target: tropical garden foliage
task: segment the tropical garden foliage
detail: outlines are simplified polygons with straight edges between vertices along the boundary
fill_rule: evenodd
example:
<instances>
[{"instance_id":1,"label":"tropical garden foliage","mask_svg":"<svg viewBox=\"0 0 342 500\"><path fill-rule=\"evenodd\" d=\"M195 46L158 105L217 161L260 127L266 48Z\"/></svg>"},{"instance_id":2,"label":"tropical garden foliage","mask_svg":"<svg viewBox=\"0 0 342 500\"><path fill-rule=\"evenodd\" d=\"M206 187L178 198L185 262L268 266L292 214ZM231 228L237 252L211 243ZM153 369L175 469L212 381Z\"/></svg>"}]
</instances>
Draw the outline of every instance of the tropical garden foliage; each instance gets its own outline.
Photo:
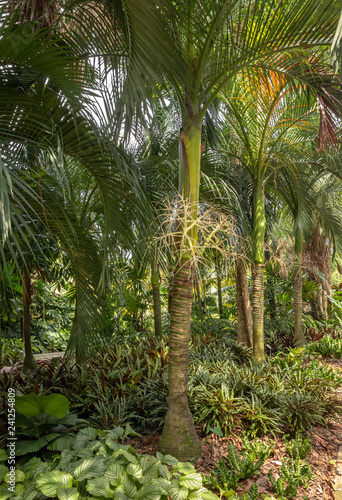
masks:
<instances>
[{"instance_id":1,"label":"tropical garden foliage","mask_svg":"<svg viewBox=\"0 0 342 500\"><path fill-rule=\"evenodd\" d=\"M233 498L241 480L254 476L272 452L256 439L274 432L293 437L279 477L268 476L277 498L296 498L298 486L307 488L313 473L305 461L310 442L301 434L342 414L342 407L336 393L342 377L321 359L342 357L341 211L342 179L340 143L342 103L340 68L342 29L341 5L337 0L229 0L162 0L0 1L0 273L1 393L4 403L10 386L17 390L19 468L16 489L12 496L1 484L0 498L120 498L157 499L216 498L209 489ZM221 436L244 435L244 446L240 455L233 445L208 477L202 478L188 461L201 457L201 437L211 433ZM157 457L140 455L124 440L138 433L161 432ZM40 366L38 353L62 352L64 357ZM255 484L243 498L257 499L259 494ZM0 464L0 482L5 483L8 470L5 464ZM0 448L0 462L9 458Z\"/></svg>"}]
</instances>

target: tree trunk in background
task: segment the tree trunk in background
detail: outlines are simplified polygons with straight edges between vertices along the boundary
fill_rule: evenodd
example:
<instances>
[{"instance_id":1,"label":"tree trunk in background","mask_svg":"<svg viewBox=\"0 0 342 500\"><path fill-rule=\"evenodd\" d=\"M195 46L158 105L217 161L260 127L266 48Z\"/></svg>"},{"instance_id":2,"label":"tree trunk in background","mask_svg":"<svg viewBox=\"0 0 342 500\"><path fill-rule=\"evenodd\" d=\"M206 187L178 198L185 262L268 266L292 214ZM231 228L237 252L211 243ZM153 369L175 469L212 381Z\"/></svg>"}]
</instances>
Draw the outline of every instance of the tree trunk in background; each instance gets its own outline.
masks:
<instances>
[{"instance_id":1,"label":"tree trunk in background","mask_svg":"<svg viewBox=\"0 0 342 500\"><path fill-rule=\"evenodd\" d=\"M311 314L315 320L326 320L328 316L328 296L331 295L330 259L331 255L331 243L327 244L327 237L324 233L320 231L320 225L318 224L313 235L311 240L305 245L305 266L309 275L309 279L317 282L320 288L320 290L316 292L314 298L310 300L311 308Z\"/></svg>"},{"instance_id":2,"label":"tree trunk in background","mask_svg":"<svg viewBox=\"0 0 342 500\"><path fill-rule=\"evenodd\" d=\"M25 354L23 366L23 371L34 370L37 368L37 365L33 355L31 343L31 316L30 312L31 300L31 278L28 273L25 277L24 275L23 284L23 335L25 350Z\"/></svg>"},{"instance_id":3,"label":"tree trunk in background","mask_svg":"<svg viewBox=\"0 0 342 500\"><path fill-rule=\"evenodd\" d=\"M235 262L236 274L236 290L237 312L237 341L249 347L253 347L253 324L252 311L250 301L248 284L247 273L247 267L245 261L241 259L237 259Z\"/></svg>"},{"instance_id":4,"label":"tree trunk in background","mask_svg":"<svg viewBox=\"0 0 342 500\"><path fill-rule=\"evenodd\" d=\"M253 356L256 361L264 361L265 357L264 350L264 265L264 245L266 221L265 218L265 204L263 188L260 178L255 179L253 198L254 221L253 244L253 260L254 262L252 275L253 277Z\"/></svg>"},{"instance_id":5,"label":"tree trunk in background","mask_svg":"<svg viewBox=\"0 0 342 500\"><path fill-rule=\"evenodd\" d=\"M273 290L271 285L269 282L267 268L266 269L267 290L270 313L270 318L271 320L275 320L277 318L276 305L274 290ZM270 252L267 248L267 250L265 250L265 258L267 262L270 258Z\"/></svg>"},{"instance_id":6,"label":"tree trunk in background","mask_svg":"<svg viewBox=\"0 0 342 500\"><path fill-rule=\"evenodd\" d=\"M154 317L154 321L155 337L162 338L163 331L162 330L162 318L161 311L160 288L160 279L158 271L156 266L152 265L151 278L152 287L153 293L153 303Z\"/></svg>"},{"instance_id":7,"label":"tree trunk in background","mask_svg":"<svg viewBox=\"0 0 342 500\"><path fill-rule=\"evenodd\" d=\"M203 321L203 312L201 295L200 290L198 277L194 273L194 279L196 292L197 302L199 310L200 320Z\"/></svg>"},{"instance_id":8,"label":"tree trunk in background","mask_svg":"<svg viewBox=\"0 0 342 500\"><path fill-rule=\"evenodd\" d=\"M191 238L191 243L185 243L185 247L180 247L182 243L178 240L175 247L177 262L175 269L173 279L169 343L169 405L162 434L157 449L164 454L171 454L181 461L200 458L202 452L201 447L201 442L196 432L192 417L189 409L187 387L191 313L193 293L193 270L191 264L191 260L196 249L198 234L197 226L192 222L197 221L200 177L200 163L202 147L201 142L201 124L196 121L197 109L192 109L188 106L188 116L183 119L183 128L180 133L179 154L179 191L185 202L183 212L178 219L179 228L186 237Z\"/></svg>"},{"instance_id":9,"label":"tree trunk in background","mask_svg":"<svg viewBox=\"0 0 342 500\"><path fill-rule=\"evenodd\" d=\"M303 320L302 316L303 312L302 299L302 262L303 240L303 234L301 229L297 227L295 238L295 250L296 260L294 274L294 307L293 305L295 321L294 332L294 342L296 346L305 345L307 342L304 335L303 328Z\"/></svg>"},{"instance_id":10,"label":"tree trunk in background","mask_svg":"<svg viewBox=\"0 0 342 500\"><path fill-rule=\"evenodd\" d=\"M217 283L218 295L218 299L219 313L220 319L223 319L223 308L222 291L221 272L219 261L218 252L216 251L216 266Z\"/></svg>"}]
</instances>

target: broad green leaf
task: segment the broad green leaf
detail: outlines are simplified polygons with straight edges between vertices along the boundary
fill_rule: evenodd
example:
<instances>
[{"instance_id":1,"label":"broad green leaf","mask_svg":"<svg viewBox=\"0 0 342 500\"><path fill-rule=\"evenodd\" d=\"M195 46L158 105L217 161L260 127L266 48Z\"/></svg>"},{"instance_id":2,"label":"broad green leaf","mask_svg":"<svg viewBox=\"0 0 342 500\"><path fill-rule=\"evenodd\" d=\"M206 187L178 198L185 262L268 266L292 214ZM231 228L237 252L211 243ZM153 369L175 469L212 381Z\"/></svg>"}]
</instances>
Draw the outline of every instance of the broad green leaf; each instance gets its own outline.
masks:
<instances>
[{"instance_id":1,"label":"broad green leaf","mask_svg":"<svg viewBox=\"0 0 342 500\"><path fill-rule=\"evenodd\" d=\"M42 493L48 497L55 497L57 494L57 488L68 488L72 487L73 480L71 475L58 470L54 470L47 473L42 473L37 477L36 486Z\"/></svg>"},{"instance_id":2,"label":"broad green leaf","mask_svg":"<svg viewBox=\"0 0 342 500\"><path fill-rule=\"evenodd\" d=\"M0 462L6 461L8 460L8 456L6 452L2 447L0 450Z\"/></svg>"},{"instance_id":3,"label":"broad green leaf","mask_svg":"<svg viewBox=\"0 0 342 500\"><path fill-rule=\"evenodd\" d=\"M75 469L74 474L74 478L78 481L82 481L86 479L91 479L97 477L101 475L105 472L107 467L104 463L104 459L99 457L90 458L86 459Z\"/></svg>"},{"instance_id":4,"label":"broad green leaf","mask_svg":"<svg viewBox=\"0 0 342 500\"><path fill-rule=\"evenodd\" d=\"M141 487L137 494L137 499L142 500L159 500L161 496L161 494L160 489L156 483L148 482Z\"/></svg>"},{"instance_id":5,"label":"broad green leaf","mask_svg":"<svg viewBox=\"0 0 342 500\"><path fill-rule=\"evenodd\" d=\"M171 481L166 480L168 479L160 478L155 478L157 479L153 479L152 482L158 485L160 492L163 495L169 495L169 491L171 483Z\"/></svg>"},{"instance_id":6,"label":"broad green leaf","mask_svg":"<svg viewBox=\"0 0 342 500\"><path fill-rule=\"evenodd\" d=\"M159 466L159 475L160 475L164 478L168 480L171 480L172 476L170 471L169 470L167 466L162 464L162 465Z\"/></svg>"},{"instance_id":7,"label":"broad green leaf","mask_svg":"<svg viewBox=\"0 0 342 500\"><path fill-rule=\"evenodd\" d=\"M118 458L119 461L120 459L121 455L122 456L128 461L134 464L139 465L139 461L136 456L126 450L121 450L123 449L119 450L113 454L113 457Z\"/></svg>"},{"instance_id":8,"label":"broad green leaf","mask_svg":"<svg viewBox=\"0 0 342 500\"><path fill-rule=\"evenodd\" d=\"M114 492L115 491L110 488L110 483L108 478L104 476L89 480L86 485L86 488L88 492L96 497L114 498Z\"/></svg>"},{"instance_id":9,"label":"broad green leaf","mask_svg":"<svg viewBox=\"0 0 342 500\"><path fill-rule=\"evenodd\" d=\"M20 498L21 497L22 497L25 491L25 488L23 484L18 483L15 487L15 496Z\"/></svg>"},{"instance_id":10,"label":"broad green leaf","mask_svg":"<svg viewBox=\"0 0 342 500\"><path fill-rule=\"evenodd\" d=\"M180 472L184 474L188 474L196 472L196 470L194 466L192 464L188 462L184 463L185 462L178 462L173 468L174 471L176 471Z\"/></svg>"},{"instance_id":11,"label":"broad green leaf","mask_svg":"<svg viewBox=\"0 0 342 500\"><path fill-rule=\"evenodd\" d=\"M119 464L110 464L107 469L106 476L108 478L111 485L118 486L120 483L121 477L122 479L125 474L126 476L126 472L123 466Z\"/></svg>"},{"instance_id":12,"label":"broad green leaf","mask_svg":"<svg viewBox=\"0 0 342 500\"><path fill-rule=\"evenodd\" d=\"M57 491L57 496L59 500L77 500L79 497L79 493L76 488L72 487L73 488L58 488Z\"/></svg>"},{"instance_id":13,"label":"broad green leaf","mask_svg":"<svg viewBox=\"0 0 342 500\"><path fill-rule=\"evenodd\" d=\"M29 395L20 396L16 398L16 409L18 412L23 414L28 418L36 416L42 413L48 414L60 419L66 415L69 409L69 401L65 396L58 394L52 394L48 396L38 396L31 392Z\"/></svg>"},{"instance_id":14,"label":"broad green leaf","mask_svg":"<svg viewBox=\"0 0 342 500\"><path fill-rule=\"evenodd\" d=\"M179 482L180 480L180 485L192 490L200 488L202 485L202 478L201 474L197 473L191 473L180 477Z\"/></svg>"},{"instance_id":15,"label":"broad green leaf","mask_svg":"<svg viewBox=\"0 0 342 500\"><path fill-rule=\"evenodd\" d=\"M190 491L186 488L181 486L177 480L173 480L175 481L172 481L169 490L169 494L171 498L171 500L186 500L187 497Z\"/></svg>"},{"instance_id":16,"label":"broad green leaf","mask_svg":"<svg viewBox=\"0 0 342 500\"><path fill-rule=\"evenodd\" d=\"M161 466L161 462L155 458L151 456L144 456L140 459L139 463L143 471L144 476L154 476L158 475L159 469L160 464Z\"/></svg>"},{"instance_id":17,"label":"broad green leaf","mask_svg":"<svg viewBox=\"0 0 342 500\"><path fill-rule=\"evenodd\" d=\"M127 496L131 498L136 498L137 492L137 487L133 479L127 474L122 480L121 483Z\"/></svg>"},{"instance_id":18,"label":"broad green leaf","mask_svg":"<svg viewBox=\"0 0 342 500\"><path fill-rule=\"evenodd\" d=\"M213 492L209 491L204 491L206 492L202 493L202 499L205 500L218 500L218 497Z\"/></svg>"},{"instance_id":19,"label":"broad green leaf","mask_svg":"<svg viewBox=\"0 0 342 500\"><path fill-rule=\"evenodd\" d=\"M220 427L215 427L211 428L210 426L209 431L210 431L220 437L223 437L223 433Z\"/></svg>"},{"instance_id":20,"label":"broad green leaf","mask_svg":"<svg viewBox=\"0 0 342 500\"><path fill-rule=\"evenodd\" d=\"M25 474L22 470L16 469L15 472L15 482L23 482L25 479ZM10 481L10 473L7 473L4 477L4 481L6 482Z\"/></svg>"},{"instance_id":21,"label":"broad green leaf","mask_svg":"<svg viewBox=\"0 0 342 500\"><path fill-rule=\"evenodd\" d=\"M43 462L40 458L36 457L34 457L22 466L22 469L26 476L26 480L31 478L36 477L41 473L50 471L50 469L55 465L51 463Z\"/></svg>"},{"instance_id":22,"label":"broad green leaf","mask_svg":"<svg viewBox=\"0 0 342 500\"><path fill-rule=\"evenodd\" d=\"M121 437L123 436L125 431L124 430L122 427L117 427L108 431L107 437L111 437L114 441L116 441Z\"/></svg>"},{"instance_id":23,"label":"broad green leaf","mask_svg":"<svg viewBox=\"0 0 342 500\"><path fill-rule=\"evenodd\" d=\"M0 500L7 500L7 498L13 497L15 493L12 492L8 490L8 486L7 483L0 486Z\"/></svg>"},{"instance_id":24,"label":"broad green leaf","mask_svg":"<svg viewBox=\"0 0 342 500\"><path fill-rule=\"evenodd\" d=\"M73 444L75 441L75 437L70 435L66 435L60 437L56 439L51 443L47 446L47 449L51 451L62 451L66 449L67 448L71 448Z\"/></svg>"},{"instance_id":25,"label":"broad green leaf","mask_svg":"<svg viewBox=\"0 0 342 500\"><path fill-rule=\"evenodd\" d=\"M168 454L169 455L165 455L162 461L164 463L168 465L173 466L177 465L179 463L177 459L174 457ZM157 458L159 459L158 455Z\"/></svg>"},{"instance_id":26,"label":"broad green leaf","mask_svg":"<svg viewBox=\"0 0 342 500\"><path fill-rule=\"evenodd\" d=\"M143 474L143 473L142 469L140 465L133 464L129 464L127 468L127 473L133 477L135 479L141 478Z\"/></svg>"},{"instance_id":27,"label":"broad green leaf","mask_svg":"<svg viewBox=\"0 0 342 500\"><path fill-rule=\"evenodd\" d=\"M4 479L5 475L9 472L9 468L4 465L5 464L0 464L0 481L1 483Z\"/></svg>"},{"instance_id":28,"label":"broad green leaf","mask_svg":"<svg viewBox=\"0 0 342 500\"><path fill-rule=\"evenodd\" d=\"M47 435L35 440L24 440L16 442L16 452L17 456L25 455L29 453L33 453L38 451L48 444L51 440L52 441L60 436L60 434L56 433L51 434Z\"/></svg>"}]
</instances>

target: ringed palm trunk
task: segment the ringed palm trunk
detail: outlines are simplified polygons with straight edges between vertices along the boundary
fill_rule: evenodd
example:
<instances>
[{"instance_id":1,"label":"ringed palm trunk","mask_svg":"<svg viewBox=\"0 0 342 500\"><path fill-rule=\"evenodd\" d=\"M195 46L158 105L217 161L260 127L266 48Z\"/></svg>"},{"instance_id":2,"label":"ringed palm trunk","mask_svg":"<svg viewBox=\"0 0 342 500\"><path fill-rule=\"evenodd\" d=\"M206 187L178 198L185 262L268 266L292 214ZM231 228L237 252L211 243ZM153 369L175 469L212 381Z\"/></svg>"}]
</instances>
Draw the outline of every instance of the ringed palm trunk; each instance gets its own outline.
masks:
<instances>
[{"instance_id":1,"label":"ringed palm trunk","mask_svg":"<svg viewBox=\"0 0 342 500\"><path fill-rule=\"evenodd\" d=\"M296 346L305 345L307 342L304 335L303 331L302 316L302 262L303 240L303 234L301 229L297 227L295 238L295 252L296 258L294 278L294 316L295 320L294 333L294 342Z\"/></svg>"},{"instance_id":2,"label":"ringed palm trunk","mask_svg":"<svg viewBox=\"0 0 342 500\"><path fill-rule=\"evenodd\" d=\"M266 221L265 218L265 203L262 181L257 177L254 187L254 223L253 246L253 316L253 356L255 360L259 362L265 360L264 353L264 242Z\"/></svg>"},{"instance_id":3,"label":"ringed palm trunk","mask_svg":"<svg viewBox=\"0 0 342 500\"><path fill-rule=\"evenodd\" d=\"M199 458L201 454L201 442L196 432L189 408L187 387L188 383L188 369L191 311L193 294L193 281L194 271L191 261L192 253L195 249L197 238L197 228L194 224L190 229L186 227L188 218L184 217L179 219L178 229L191 238L191 244L186 248L181 248L179 242L177 250L177 263L174 270L171 309L169 347L169 405L162 434L157 449L164 454L170 454L182 461ZM184 124L180 135L179 156L180 179L179 189L185 200L184 210L190 210L190 220L197 220L197 207L199 196L201 146L201 125L189 116Z\"/></svg>"},{"instance_id":4,"label":"ringed palm trunk","mask_svg":"<svg viewBox=\"0 0 342 500\"><path fill-rule=\"evenodd\" d=\"M249 294L247 274L247 267L245 262L242 258L235 261L236 273L236 291L237 313L237 341L249 347L253 347L253 320Z\"/></svg>"},{"instance_id":5,"label":"ringed palm trunk","mask_svg":"<svg viewBox=\"0 0 342 500\"><path fill-rule=\"evenodd\" d=\"M37 365L32 352L31 337L31 315L30 311L31 301L31 279L30 274L25 274L23 280L24 284L23 289L23 337L25 350L25 354L23 366L23 371L34 370L37 368Z\"/></svg>"},{"instance_id":6,"label":"ringed palm trunk","mask_svg":"<svg viewBox=\"0 0 342 500\"><path fill-rule=\"evenodd\" d=\"M151 272L151 279L153 294L153 302L154 318L154 322L155 336L161 339L162 335L162 322L161 311L160 288L160 281L157 267L153 262Z\"/></svg>"},{"instance_id":7,"label":"ringed palm trunk","mask_svg":"<svg viewBox=\"0 0 342 500\"><path fill-rule=\"evenodd\" d=\"M222 290L221 271L219 262L218 253L217 251L216 253L216 269L217 281L218 295L218 299L219 313L220 319L223 319L223 309Z\"/></svg>"}]
</instances>

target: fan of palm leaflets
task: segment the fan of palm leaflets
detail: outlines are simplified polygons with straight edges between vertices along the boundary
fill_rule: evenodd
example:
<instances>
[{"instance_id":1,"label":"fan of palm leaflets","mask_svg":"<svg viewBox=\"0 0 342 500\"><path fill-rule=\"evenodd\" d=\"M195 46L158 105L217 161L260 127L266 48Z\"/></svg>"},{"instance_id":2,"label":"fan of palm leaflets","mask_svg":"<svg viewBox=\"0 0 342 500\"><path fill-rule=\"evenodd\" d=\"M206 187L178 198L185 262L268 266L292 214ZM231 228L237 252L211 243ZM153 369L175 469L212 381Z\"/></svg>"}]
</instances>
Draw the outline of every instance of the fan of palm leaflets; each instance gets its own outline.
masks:
<instances>
[{"instance_id":1,"label":"fan of palm leaflets","mask_svg":"<svg viewBox=\"0 0 342 500\"><path fill-rule=\"evenodd\" d=\"M129 221L142 219L148 209L137 175L138 169L130 158L107 141L93 122L86 117L91 114L95 116L96 109L90 106L90 96L97 90L93 67L88 68L80 57L82 48L79 38L68 37L68 43L57 34L45 29L34 29L36 24L28 22L18 25L13 15L7 15L3 12L0 30L0 95L1 111L0 116L1 178L0 195L2 214L0 227L2 244L0 251L4 261L3 245L7 244L16 262L15 246L20 255L20 241L14 234L18 234L27 242L26 234L34 237L34 221L45 224L47 228L63 245L69 254L77 283L77 299L75 320L69 349L76 349L77 359L82 360L98 341L101 330L102 293L99 287L103 260L89 231L76 216L63 191L56 183L56 176L49 175L47 169L53 165L65 174L67 158L71 158L91 172L101 194L102 208L107 230L104 251L109 252L111 235L115 234L129 246L133 240L133 231ZM131 210L132 216L127 218Z\"/></svg>"}]
</instances>

